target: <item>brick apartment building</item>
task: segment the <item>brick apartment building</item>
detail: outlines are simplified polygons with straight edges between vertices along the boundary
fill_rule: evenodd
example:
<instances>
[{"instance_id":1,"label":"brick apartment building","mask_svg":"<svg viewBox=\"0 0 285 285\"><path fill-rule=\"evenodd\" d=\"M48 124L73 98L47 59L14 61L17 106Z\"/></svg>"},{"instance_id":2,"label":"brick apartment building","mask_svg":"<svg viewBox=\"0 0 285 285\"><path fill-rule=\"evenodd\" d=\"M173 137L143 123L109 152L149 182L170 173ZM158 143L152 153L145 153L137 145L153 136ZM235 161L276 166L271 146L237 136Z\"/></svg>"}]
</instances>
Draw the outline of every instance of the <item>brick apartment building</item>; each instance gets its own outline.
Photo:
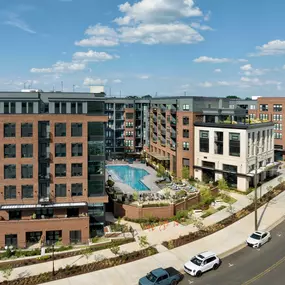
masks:
<instances>
[{"instance_id":1,"label":"brick apartment building","mask_svg":"<svg viewBox=\"0 0 285 285\"><path fill-rule=\"evenodd\" d=\"M150 146L147 153L148 157L162 164L178 177L182 177L182 173L183 167L189 167L189 177L194 176L194 123L202 119L202 111L206 108L211 108L213 109L229 107L230 99L210 97L206 98L200 97L190 97L175 97L155 98L151 99L150 122Z\"/></svg>"},{"instance_id":2,"label":"brick apartment building","mask_svg":"<svg viewBox=\"0 0 285 285\"><path fill-rule=\"evenodd\" d=\"M105 125L108 119L105 113L104 94L76 93L52 93L34 92L28 93L0 92L0 181L0 247L11 245L19 247L26 247L41 240L48 245L61 239L64 244L81 242L86 243L90 236L103 234L103 230L105 218L105 204L108 200L105 190Z\"/></svg>"}]
</instances>

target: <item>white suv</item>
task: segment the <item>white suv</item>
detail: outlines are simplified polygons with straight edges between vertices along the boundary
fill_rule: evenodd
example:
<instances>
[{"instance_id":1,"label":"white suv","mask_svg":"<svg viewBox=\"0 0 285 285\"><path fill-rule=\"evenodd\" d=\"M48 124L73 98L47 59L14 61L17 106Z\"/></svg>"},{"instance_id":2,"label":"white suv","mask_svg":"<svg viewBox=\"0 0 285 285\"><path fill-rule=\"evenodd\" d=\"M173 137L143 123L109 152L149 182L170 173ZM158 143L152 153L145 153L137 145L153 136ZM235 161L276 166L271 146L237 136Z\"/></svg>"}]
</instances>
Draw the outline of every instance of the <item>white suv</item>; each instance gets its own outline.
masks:
<instances>
[{"instance_id":1,"label":"white suv","mask_svg":"<svg viewBox=\"0 0 285 285\"><path fill-rule=\"evenodd\" d=\"M205 272L212 269L217 270L221 263L221 261L217 256L215 253L207 251L199 254L195 256L187 262L184 266L184 271L190 275L199 277Z\"/></svg>"}]
</instances>

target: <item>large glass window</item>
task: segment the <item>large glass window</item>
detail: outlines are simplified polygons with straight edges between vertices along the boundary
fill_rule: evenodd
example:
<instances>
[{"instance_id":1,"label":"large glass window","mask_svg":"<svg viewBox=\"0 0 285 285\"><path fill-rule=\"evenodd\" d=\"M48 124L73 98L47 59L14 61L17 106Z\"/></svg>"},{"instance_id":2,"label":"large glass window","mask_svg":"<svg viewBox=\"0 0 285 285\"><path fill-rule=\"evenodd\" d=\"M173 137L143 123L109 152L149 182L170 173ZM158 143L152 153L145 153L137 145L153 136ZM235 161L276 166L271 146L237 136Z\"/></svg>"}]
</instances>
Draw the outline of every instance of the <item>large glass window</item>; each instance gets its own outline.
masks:
<instances>
[{"instance_id":1,"label":"large glass window","mask_svg":"<svg viewBox=\"0 0 285 285\"><path fill-rule=\"evenodd\" d=\"M55 193L56 197L66 197L66 184L55 184Z\"/></svg>"},{"instance_id":2,"label":"large glass window","mask_svg":"<svg viewBox=\"0 0 285 285\"><path fill-rule=\"evenodd\" d=\"M74 137L82 137L82 123L72 123L71 126L71 136Z\"/></svg>"},{"instance_id":3,"label":"large glass window","mask_svg":"<svg viewBox=\"0 0 285 285\"><path fill-rule=\"evenodd\" d=\"M56 143L55 146L55 157L66 157L66 144L64 143Z\"/></svg>"},{"instance_id":4,"label":"large glass window","mask_svg":"<svg viewBox=\"0 0 285 285\"><path fill-rule=\"evenodd\" d=\"M21 157L24 158L32 158L33 156L33 144L22 144L21 147Z\"/></svg>"},{"instance_id":5,"label":"large glass window","mask_svg":"<svg viewBox=\"0 0 285 285\"><path fill-rule=\"evenodd\" d=\"M88 184L88 195L89 197L100 196L104 193L104 182L102 181L89 181Z\"/></svg>"},{"instance_id":6,"label":"large glass window","mask_svg":"<svg viewBox=\"0 0 285 285\"><path fill-rule=\"evenodd\" d=\"M240 134L238 133L230 133L229 136L229 155L232 156L240 156Z\"/></svg>"},{"instance_id":7,"label":"large glass window","mask_svg":"<svg viewBox=\"0 0 285 285\"><path fill-rule=\"evenodd\" d=\"M58 137L65 137L66 135L66 123L55 123L55 136Z\"/></svg>"},{"instance_id":8,"label":"large glass window","mask_svg":"<svg viewBox=\"0 0 285 285\"><path fill-rule=\"evenodd\" d=\"M223 154L223 132L215 132L215 154Z\"/></svg>"},{"instance_id":9,"label":"large glass window","mask_svg":"<svg viewBox=\"0 0 285 285\"><path fill-rule=\"evenodd\" d=\"M21 211L15 210L11 210L13 211L9 211L9 220L20 220L22 216L21 215Z\"/></svg>"},{"instance_id":10,"label":"large glass window","mask_svg":"<svg viewBox=\"0 0 285 285\"><path fill-rule=\"evenodd\" d=\"M15 158L16 156L16 144L5 144L4 147L4 158Z\"/></svg>"},{"instance_id":11,"label":"large glass window","mask_svg":"<svg viewBox=\"0 0 285 285\"><path fill-rule=\"evenodd\" d=\"M14 123L5 123L4 126L4 137L15 137L16 135L16 124Z\"/></svg>"},{"instance_id":12,"label":"large glass window","mask_svg":"<svg viewBox=\"0 0 285 285\"><path fill-rule=\"evenodd\" d=\"M73 157L75 157L82 156L83 154L83 147L82 143L73 143L72 146L71 151L72 149L72 153L71 153Z\"/></svg>"},{"instance_id":13,"label":"large glass window","mask_svg":"<svg viewBox=\"0 0 285 285\"><path fill-rule=\"evenodd\" d=\"M209 150L209 131L206 131L200 130L200 152L207 152L208 154Z\"/></svg>"},{"instance_id":14,"label":"large glass window","mask_svg":"<svg viewBox=\"0 0 285 285\"><path fill-rule=\"evenodd\" d=\"M21 137L32 137L33 135L33 124L31 123L22 123L21 126Z\"/></svg>"},{"instance_id":15,"label":"large glass window","mask_svg":"<svg viewBox=\"0 0 285 285\"><path fill-rule=\"evenodd\" d=\"M13 246L15 249L17 246L17 234L7 234L9 235L5 235L5 246Z\"/></svg>"},{"instance_id":16,"label":"large glass window","mask_svg":"<svg viewBox=\"0 0 285 285\"><path fill-rule=\"evenodd\" d=\"M31 164L22 164L21 167L21 178L24 179L28 179L33 178L33 165Z\"/></svg>"},{"instance_id":17,"label":"large glass window","mask_svg":"<svg viewBox=\"0 0 285 285\"><path fill-rule=\"evenodd\" d=\"M4 165L4 179L16 179L16 166L15 164L12 164L8 165Z\"/></svg>"},{"instance_id":18,"label":"large glass window","mask_svg":"<svg viewBox=\"0 0 285 285\"><path fill-rule=\"evenodd\" d=\"M8 185L4 186L4 197L5 201L7 199L16 199L16 186L14 185Z\"/></svg>"},{"instance_id":19,"label":"large glass window","mask_svg":"<svg viewBox=\"0 0 285 285\"><path fill-rule=\"evenodd\" d=\"M104 155L104 142L102 141L90 141L92 142L88 142L88 153L90 157L92 155L96 156L100 156Z\"/></svg>"},{"instance_id":20,"label":"large glass window","mask_svg":"<svg viewBox=\"0 0 285 285\"><path fill-rule=\"evenodd\" d=\"M88 171L89 175L92 174L103 174L104 172L104 162L102 161L89 161L88 164Z\"/></svg>"},{"instance_id":21,"label":"large glass window","mask_svg":"<svg viewBox=\"0 0 285 285\"><path fill-rule=\"evenodd\" d=\"M260 104L260 111L268 111L268 104Z\"/></svg>"},{"instance_id":22,"label":"large glass window","mask_svg":"<svg viewBox=\"0 0 285 285\"><path fill-rule=\"evenodd\" d=\"M55 164L55 177L66 177L66 164Z\"/></svg>"},{"instance_id":23,"label":"large glass window","mask_svg":"<svg viewBox=\"0 0 285 285\"><path fill-rule=\"evenodd\" d=\"M70 243L72 244L76 244L81 243L81 232L80 230L76 230L74 231L70 231Z\"/></svg>"},{"instance_id":24,"label":"large glass window","mask_svg":"<svg viewBox=\"0 0 285 285\"><path fill-rule=\"evenodd\" d=\"M88 214L90 218L91 221L92 217L94 218L97 217L103 217L105 213L103 212L105 211L104 208L104 204L102 203L93 203L95 204L90 203L89 205L88 203Z\"/></svg>"},{"instance_id":25,"label":"large glass window","mask_svg":"<svg viewBox=\"0 0 285 285\"><path fill-rule=\"evenodd\" d=\"M54 214L54 209L52 208L47 208L45 209L36 209L36 218L38 219L42 219L53 218Z\"/></svg>"},{"instance_id":26,"label":"large glass window","mask_svg":"<svg viewBox=\"0 0 285 285\"><path fill-rule=\"evenodd\" d=\"M71 195L74 196L82 196L83 194L83 187L82 183L74 183L76 184L72 184L71 187L71 193L72 191Z\"/></svg>"},{"instance_id":27,"label":"large glass window","mask_svg":"<svg viewBox=\"0 0 285 285\"><path fill-rule=\"evenodd\" d=\"M103 136L104 134L104 124L100 122L88 122L88 132L89 140L91 136Z\"/></svg>"},{"instance_id":28,"label":"large glass window","mask_svg":"<svg viewBox=\"0 0 285 285\"><path fill-rule=\"evenodd\" d=\"M40 231L36 231L38 232L26 232L26 241L28 245L36 244L39 243L40 240L42 236L42 232Z\"/></svg>"},{"instance_id":29,"label":"large glass window","mask_svg":"<svg viewBox=\"0 0 285 285\"><path fill-rule=\"evenodd\" d=\"M273 111L276 112L282 112L282 104L274 104L273 107Z\"/></svg>"},{"instance_id":30,"label":"large glass window","mask_svg":"<svg viewBox=\"0 0 285 285\"><path fill-rule=\"evenodd\" d=\"M33 185L22 185L22 199L29 198L33 198Z\"/></svg>"},{"instance_id":31,"label":"large glass window","mask_svg":"<svg viewBox=\"0 0 285 285\"><path fill-rule=\"evenodd\" d=\"M237 187L237 166L231 165L223 164L223 169L224 171L223 176L227 183L230 187Z\"/></svg>"},{"instance_id":32,"label":"large glass window","mask_svg":"<svg viewBox=\"0 0 285 285\"><path fill-rule=\"evenodd\" d=\"M104 102L96 101L98 102L94 101L96 102L92 101L94 102L89 102L87 103L88 109L88 114L97 114L99 115L104 113L105 104Z\"/></svg>"},{"instance_id":33,"label":"large glass window","mask_svg":"<svg viewBox=\"0 0 285 285\"><path fill-rule=\"evenodd\" d=\"M71 176L82 176L82 163L75 163L71 165Z\"/></svg>"},{"instance_id":34,"label":"large glass window","mask_svg":"<svg viewBox=\"0 0 285 285\"><path fill-rule=\"evenodd\" d=\"M62 236L62 232L61 230L59 231L47 231L46 234L46 241L47 245L51 245L60 240L61 240Z\"/></svg>"}]
</instances>

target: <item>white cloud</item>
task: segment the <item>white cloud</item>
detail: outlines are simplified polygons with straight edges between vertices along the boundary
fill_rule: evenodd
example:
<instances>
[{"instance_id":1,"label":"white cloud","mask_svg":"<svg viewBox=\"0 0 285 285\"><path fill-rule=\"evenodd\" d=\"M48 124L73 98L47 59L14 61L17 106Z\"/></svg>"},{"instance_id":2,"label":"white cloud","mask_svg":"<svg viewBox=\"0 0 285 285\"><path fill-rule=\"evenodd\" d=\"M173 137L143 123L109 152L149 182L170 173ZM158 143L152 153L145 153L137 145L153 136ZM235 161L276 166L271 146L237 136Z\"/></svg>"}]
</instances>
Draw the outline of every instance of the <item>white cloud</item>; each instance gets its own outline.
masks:
<instances>
[{"instance_id":1,"label":"white cloud","mask_svg":"<svg viewBox=\"0 0 285 285\"><path fill-rule=\"evenodd\" d=\"M87 51L89 52L77 52L73 54L73 58L74 60L87 61L95 61L95 62L111 60L115 58L111 55L105 52L98 52L91 50Z\"/></svg>"},{"instance_id":2,"label":"white cloud","mask_svg":"<svg viewBox=\"0 0 285 285\"><path fill-rule=\"evenodd\" d=\"M123 82L119 79L115 79L114 81L113 79L113 83L117 83L118 84Z\"/></svg>"},{"instance_id":3,"label":"white cloud","mask_svg":"<svg viewBox=\"0 0 285 285\"><path fill-rule=\"evenodd\" d=\"M33 34L37 33L32 29L29 26L25 21L19 18L19 15L18 15L14 13L8 13L8 18L5 22L4 20L4 24L12 26L20 29L26 32Z\"/></svg>"},{"instance_id":4,"label":"white cloud","mask_svg":"<svg viewBox=\"0 0 285 285\"><path fill-rule=\"evenodd\" d=\"M279 40L269 41L268 43L261 46L257 46L256 48L257 52L255 53L249 54L249 56L262 56L277 55L281 55L285 54L285 41Z\"/></svg>"},{"instance_id":5,"label":"white cloud","mask_svg":"<svg viewBox=\"0 0 285 285\"><path fill-rule=\"evenodd\" d=\"M223 81L218 81L217 84L219 86L228 86L235 85L233 82Z\"/></svg>"},{"instance_id":6,"label":"white cloud","mask_svg":"<svg viewBox=\"0 0 285 285\"><path fill-rule=\"evenodd\" d=\"M252 70L252 68L251 64L247 64L245 65L240 67L241 70L246 71Z\"/></svg>"},{"instance_id":7,"label":"white cloud","mask_svg":"<svg viewBox=\"0 0 285 285\"><path fill-rule=\"evenodd\" d=\"M221 73L223 71L220 69L215 69L214 72L217 73Z\"/></svg>"},{"instance_id":8,"label":"white cloud","mask_svg":"<svg viewBox=\"0 0 285 285\"><path fill-rule=\"evenodd\" d=\"M194 59L193 61L197 63L205 63L203 62L212 63L222 63L231 62L232 60L228 58L214 58L205 56L201 56L201 57Z\"/></svg>"},{"instance_id":9,"label":"white cloud","mask_svg":"<svg viewBox=\"0 0 285 285\"><path fill-rule=\"evenodd\" d=\"M50 67L48 68L32 68L30 71L30 72L35 73L66 73L80 71L85 69L86 68L86 64L82 62L68 62L58 61Z\"/></svg>"},{"instance_id":10,"label":"white cloud","mask_svg":"<svg viewBox=\"0 0 285 285\"><path fill-rule=\"evenodd\" d=\"M190 85L188 84L184 84L183 86L182 84L180 88L182 89L186 89L190 87Z\"/></svg>"},{"instance_id":11,"label":"white cloud","mask_svg":"<svg viewBox=\"0 0 285 285\"><path fill-rule=\"evenodd\" d=\"M171 23L169 24L143 24L136 27L123 27L118 30L121 32L120 38L122 42L133 43L139 42L150 45L157 44L187 44L196 43L204 40L202 36L189 26L185 24L181 23Z\"/></svg>"},{"instance_id":12,"label":"white cloud","mask_svg":"<svg viewBox=\"0 0 285 285\"><path fill-rule=\"evenodd\" d=\"M254 69L251 64L247 64L239 68L243 71L245 76L259 76L264 74L270 70L268 69Z\"/></svg>"},{"instance_id":13,"label":"white cloud","mask_svg":"<svg viewBox=\"0 0 285 285\"><path fill-rule=\"evenodd\" d=\"M83 85L87 86L94 85L104 85L106 84L108 80L107 79L93 78L88 77L84 79Z\"/></svg>"},{"instance_id":14,"label":"white cloud","mask_svg":"<svg viewBox=\"0 0 285 285\"><path fill-rule=\"evenodd\" d=\"M208 11L204 16L204 21L209 21L211 17L211 11Z\"/></svg>"},{"instance_id":15,"label":"white cloud","mask_svg":"<svg viewBox=\"0 0 285 285\"><path fill-rule=\"evenodd\" d=\"M119 5L120 12L125 13L124 17L117 18L113 21L119 24L123 24L125 25L133 23L168 23L177 20L181 18L187 18L191 17L202 16L203 14L199 8L195 6L194 0L142 0L132 5L127 2L123 4Z\"/></svg>"},{"instance_id":16,"label":"white cloud","mask_svg":"<svg viewBox=\"0 0 285 285\"><path fill-rule=\"evenodd\" d=\"M202 83L199 83L200 88L201 87L208 88L213 86L214 85L210 82L206 81Z\"/></svg>"},{"instance_id":17,"label":"white cloud","mask_svg":"<svg viewBox=\"0 0 285 285\"><path fill-rule=\"evenodd\" d=\"M274 80L268 80L262 81L258 78L241 77L240 81L243 83L246 83L248 85L258 86L271 85L277 85L275 86L281 85L281 82Z\"/></svg>"},{"instance_id":18,"label":"white cloud","mask_svg":"<svg viewBox=\"0 0 285 285\"><path fill-rule=\"evenodd\" d=\"M238 59L237 61L242 63L247 62L249 61L246 59Z\"/></svg>"},{"instance_id":19,"label":"white cloud","mask_svg":"<svg viewBox=\"0 0 285 285\"><path fill-rule=\"evenodd\" d=\"M145 80L150 78L150 76L148 75L141 75L137 77L140 79L141 79Z\"/></svg>"},{"instance_id":20,"label":"white cloud","mask_svg":"<svg viewBox=\"0 0 285 285\"><path fill-rule=\"evenodd\" d=\"M118 45L119 41L117 32L113 29L107 26L102 26L100 23L94 26L89 26L85 32L85 35L90 36L89 38L78 41L75 42L75 45L80 46L90 47L93 46L105 46L109 47Z\"/></svg>"},{"instance_id":21,"label":"white cloud","mask_svg":"<svg viewBox=\"0 0 285 285\"><path fill-rule=\"evenodd\" d=\"M198 30L207 31L214 31L212 30L214 29L209 26L205 25L201 25L200 23L195 22L191 24L191 28L192 27Z\"/></svg>"}]
</instances>

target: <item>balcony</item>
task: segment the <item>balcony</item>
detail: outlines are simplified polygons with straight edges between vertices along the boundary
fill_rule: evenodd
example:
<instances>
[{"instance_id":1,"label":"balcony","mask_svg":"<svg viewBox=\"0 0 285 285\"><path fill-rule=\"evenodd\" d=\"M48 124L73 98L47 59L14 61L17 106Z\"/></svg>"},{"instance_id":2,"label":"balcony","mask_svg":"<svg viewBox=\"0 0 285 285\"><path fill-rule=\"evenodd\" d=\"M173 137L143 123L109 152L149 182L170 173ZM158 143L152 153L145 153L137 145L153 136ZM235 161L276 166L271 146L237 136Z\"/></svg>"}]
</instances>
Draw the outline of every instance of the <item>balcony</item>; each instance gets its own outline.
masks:
<instances>
[{"instance_id":1,"label":"balcony","mask_svg":"<svg viewBox=\"0 0 285 285\"><path fill-rule=\"evenodd\" d=\"M160 122L163 126L164 124L165 126L166 122L165 118L161 118Z\"/></svg>"},{"instance_id":2,"label":"balcony","mask_svg":"<svg viewBox=\"0 0 285 285\"><path fill-rule=\"evenodd\" d=\"M116 130L120 130L124 129L124 125L116 125Z\"/></svg>"},{"instance_id":3,"label":"balcony","mask_svg":"<svg viewBox=\"0 0 285 285\"><path fill-rule=\"evenodd\" d=\"M161 131L161 135L165 136L166 135L166 131L162 129Z\"/></svg>"},{"instance_id":4,"label":"balcony","mask_svg":"<svg viewBox=\"0 0 285 285\"><path fill-rule=\"evenodd\" d=\"M47 195L48 196L40 196L39 199L39 203L44 204L52 202L51 201L51 197Z\"/></svg>"},{"instance_id":5,"label":"balcony","mask_svg":"<svg viewBox=\"0 0 285 285\"><path fill-rule=\"evenodd\" d=\"M52 137L52 134L49 132L39 132L38 135L39 141L50 141Z\"/></svg>"},{"instance_id":6,"label":"balcony","mask_svg":"<svg viewBox=\"0 0 285 285\"><path fill-rule=\"evenodd\" d=\"M157 135L157 128L153 128L153 133L156 133Z\"/></svg>"},{"instance_id":7,"label":"balcony","mask_svg":"<svg viewBox=\"0 0 285 285\"><path fill-rule=\"evenodd\" d=\"M39 174L39 177L38 175L39 179L40 183L41 181L44 182L51 181L52 179L52 175L49 173L45 173L47 174Z\"/></svg>"},{"instance_id":8,"label":"balcony","mask_svg":"<svg viewBox=\"0 0 285 285\"><path fill-rule=\"evenodd\" d=\"M176 120L171 120L170 123L171 126L175 126L175 128L177 123Z\"/></svg>"},{"instance_id":9,"label":"balcony","mask_svg":"<svg viewBox=\"0 0 285 285\"><path fill-rule=\"evenodd\" d=\"M170 144L171 151L172 150L174 150L175 152L176 148L176 144Z\"/></svg>"},{"instance_id":10,"label":"balcony","mask_svg":"<svg viewBox=\"0 0 285 285\"><path fill-rule=\"evenodd\" d=\"M177 110L177 109L172 107L170 110L171 115L172 114L176 114Z\"/></svg>"},{"instance_id":11,"label":"balcony","mask_svg":"<svg viewBox=\"0 0 285 285\"><path fill-rule=\"evenodd\" d=\"M166 111L166 106L165 108L164 106L160 108L160 112L163 113L167 112Z\"/></svg>"},{"instance_id":12,"label":"balcony","mask_svg":"<svg viewBox=\"0 0 285 285\"><path fill-rule=\"evenodd\" d=\"M51 162L52 160L52 154L48 152L44 153L41 153L39 157L39 160L43 162Z\"/></svg>"},{"instance_id":13,"label":"balcony","mask_svg":"<svg viewBox=\"0 0 285 285\"><path fill-rule=\"evenodd\" d=\"M116 120L124 120L124 117L122 116L116 116Z\"/></svg>"},{"instance_id":14,"label":"balcony","mask_svg":"<svg viewBox=\"0 0 285 285\"><path fill-rule=\"evenodd\" d=\"M171 132L170 137L176 139L176 132Z\"/></svg>"}]
</instances>

